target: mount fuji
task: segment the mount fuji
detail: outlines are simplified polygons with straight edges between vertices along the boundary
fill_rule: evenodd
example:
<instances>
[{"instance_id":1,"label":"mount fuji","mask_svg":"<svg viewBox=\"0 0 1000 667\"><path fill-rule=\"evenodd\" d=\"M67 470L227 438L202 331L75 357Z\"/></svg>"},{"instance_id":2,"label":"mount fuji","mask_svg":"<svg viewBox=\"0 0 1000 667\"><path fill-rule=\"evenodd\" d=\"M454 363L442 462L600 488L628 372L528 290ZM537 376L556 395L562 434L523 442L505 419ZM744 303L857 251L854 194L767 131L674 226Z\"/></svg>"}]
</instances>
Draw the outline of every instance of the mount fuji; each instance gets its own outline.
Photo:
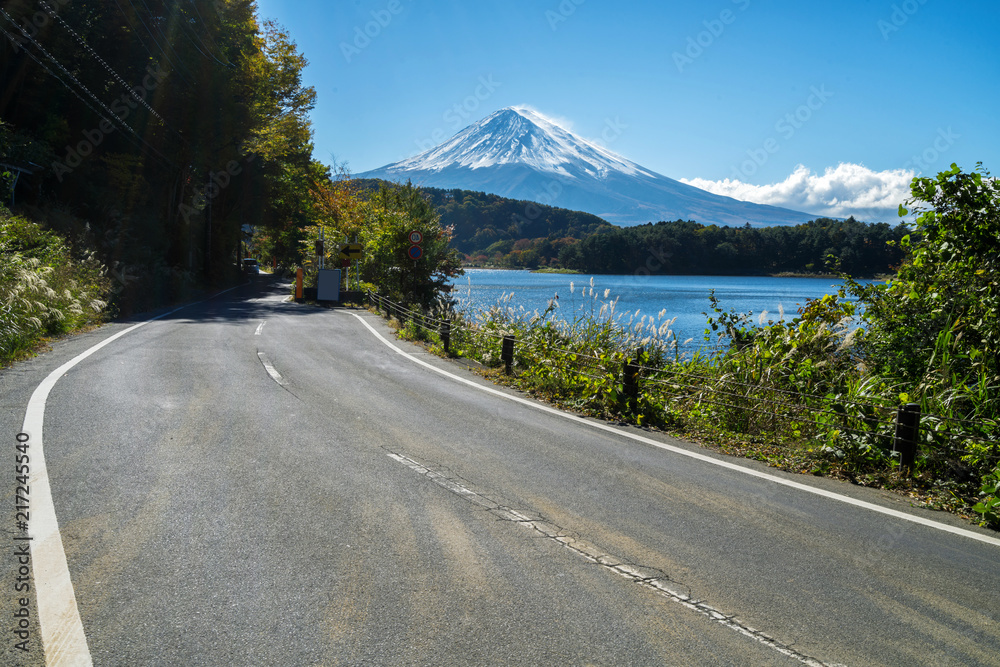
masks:
<instances>
[{"instance_id":1,"label":"mount fuji","mask_svg":"<svg viewBox=\"0 0 1000 667\"><path fill-rule=\"evenodd\" d=\"M651 171L615 153L571 133L527 107L507 107L459 131L451 139L416 156L356 175L360 178L376 178L397 182L411 181L414 185L480 191L517 199L591 213L617 225L627 226L659 221L692 220L705 225L762 226L799 224L822 216L743 201L710 193Z\"/></svg>"}]
</instances>

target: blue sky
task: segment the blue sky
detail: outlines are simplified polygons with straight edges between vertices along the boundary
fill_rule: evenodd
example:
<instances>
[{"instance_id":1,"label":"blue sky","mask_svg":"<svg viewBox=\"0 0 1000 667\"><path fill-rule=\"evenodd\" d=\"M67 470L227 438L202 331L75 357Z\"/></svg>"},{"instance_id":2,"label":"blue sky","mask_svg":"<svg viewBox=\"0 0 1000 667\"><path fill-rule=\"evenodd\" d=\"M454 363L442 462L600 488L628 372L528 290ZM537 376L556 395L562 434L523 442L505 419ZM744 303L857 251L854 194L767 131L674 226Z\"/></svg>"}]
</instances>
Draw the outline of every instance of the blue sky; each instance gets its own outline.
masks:
<instances>
[{"instance_id":1,"label":"blue sky","mask_svg":"<svg viewBox=\"0 0 1000 667\"><path fill-rule=\"evenodd\" d=\"M317 160L345 162L354 174L397 161L445 140L463 127L505 106L529 105L575 132L661 174L724 194L824 214L895 220L889 213L907 193L906 185L914 174L931 175L955 162L968 171L979 161L1000 173L1000 132L996 121L1000 91L1000 8L995 1L946 2L942 0L848 0L832 3L750 0L619 2L603 0L258 0L259 14L284 26L310 63L304 78L319 95L313 115Z\"/></svg>"}]
</instances>

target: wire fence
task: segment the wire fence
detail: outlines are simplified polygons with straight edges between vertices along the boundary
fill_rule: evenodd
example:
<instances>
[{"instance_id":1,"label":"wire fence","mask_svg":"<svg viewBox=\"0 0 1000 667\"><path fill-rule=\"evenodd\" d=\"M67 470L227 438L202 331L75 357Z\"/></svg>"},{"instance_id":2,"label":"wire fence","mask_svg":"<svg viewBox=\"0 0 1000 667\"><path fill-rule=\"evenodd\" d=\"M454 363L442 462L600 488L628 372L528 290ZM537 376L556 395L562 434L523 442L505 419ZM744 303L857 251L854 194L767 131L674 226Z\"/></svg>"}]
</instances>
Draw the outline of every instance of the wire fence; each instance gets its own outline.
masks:
<instances>
[{"instance_id":1,"label":"wire fence","mask_svg":"<svg viewBox=\"0 0 1000 667\"><path fill-rule=\"evenodd\" d=\"M620 417L652 408L664 411L663 420L669 422L669 415L689 415L695 412L712 420L731 432L780 436L776 441L791 449L801 450L804 442L821 449L831 456L855 463L881 455L912 466L916 454L925 466L955 466L974 460L977 465L995 466L1000 460L999 424L994 420L976 420L963 416L919 412L919 405L900 406L880 396L862 397L801 392L764 381L750 382L726 373L710 375L682 362L661 359L655 365L644 365L636 349L570 350L558 336L539 333L508 341L506 351L503 340L513 338L509 332L472 322L450 309L432 314L394 302L374 292L368 292L369 303L381 313L434 334L448 353L457 349L489 366L504 366L536 381L539 388L560 399L574 399L574 393L605 390L605 398L617 396ZM917 409L916 427L908 433L900 430L900 413ZM588 401L588 396L575 395L576 401Z\"/></svg>"}]
</instances>

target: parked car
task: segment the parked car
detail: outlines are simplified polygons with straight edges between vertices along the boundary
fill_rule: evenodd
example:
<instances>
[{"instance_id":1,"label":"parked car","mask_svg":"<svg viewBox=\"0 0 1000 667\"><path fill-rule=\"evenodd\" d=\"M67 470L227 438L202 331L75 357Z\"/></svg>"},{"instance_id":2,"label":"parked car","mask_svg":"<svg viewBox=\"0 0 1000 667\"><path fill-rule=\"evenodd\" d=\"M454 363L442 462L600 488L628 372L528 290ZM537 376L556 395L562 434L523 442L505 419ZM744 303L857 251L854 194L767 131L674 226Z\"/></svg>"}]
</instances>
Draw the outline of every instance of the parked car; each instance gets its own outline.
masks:
<instances>
[{"instance_id":1,"label":"parked car","mask_svg":"<svg viewBox=\"0 0 1000 667\"><path fill-rule=\"evenodd\" d=\"M258 263L256 259L247 258L242 260L243 267L243 271L247 274L252 275L258 275L260 271Z\"/></svg>"}]
</instances>

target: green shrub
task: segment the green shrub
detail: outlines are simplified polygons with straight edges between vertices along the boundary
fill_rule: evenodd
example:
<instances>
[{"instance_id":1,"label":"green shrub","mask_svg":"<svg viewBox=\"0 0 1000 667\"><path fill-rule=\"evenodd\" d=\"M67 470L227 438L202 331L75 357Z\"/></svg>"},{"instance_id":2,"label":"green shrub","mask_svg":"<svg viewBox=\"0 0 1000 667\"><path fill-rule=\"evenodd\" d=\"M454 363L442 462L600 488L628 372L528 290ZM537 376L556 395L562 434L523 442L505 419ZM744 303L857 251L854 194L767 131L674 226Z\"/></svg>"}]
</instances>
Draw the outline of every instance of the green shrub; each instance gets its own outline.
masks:
<instances>
[{"instance_id":1,"label":"green shrub","mask_svg":"<svg viewBox=\"0 0 1000 667\"><path fill-rule=\"evenodd\" d=\"M62 238L38 224L22 217L13 216L5 209L0 208L0 362L9 362L33 348L42 337L64 334L99 321L103 313L110 284L104 268L91 252L75 252Z\"/></svg>"}]
</instances>

